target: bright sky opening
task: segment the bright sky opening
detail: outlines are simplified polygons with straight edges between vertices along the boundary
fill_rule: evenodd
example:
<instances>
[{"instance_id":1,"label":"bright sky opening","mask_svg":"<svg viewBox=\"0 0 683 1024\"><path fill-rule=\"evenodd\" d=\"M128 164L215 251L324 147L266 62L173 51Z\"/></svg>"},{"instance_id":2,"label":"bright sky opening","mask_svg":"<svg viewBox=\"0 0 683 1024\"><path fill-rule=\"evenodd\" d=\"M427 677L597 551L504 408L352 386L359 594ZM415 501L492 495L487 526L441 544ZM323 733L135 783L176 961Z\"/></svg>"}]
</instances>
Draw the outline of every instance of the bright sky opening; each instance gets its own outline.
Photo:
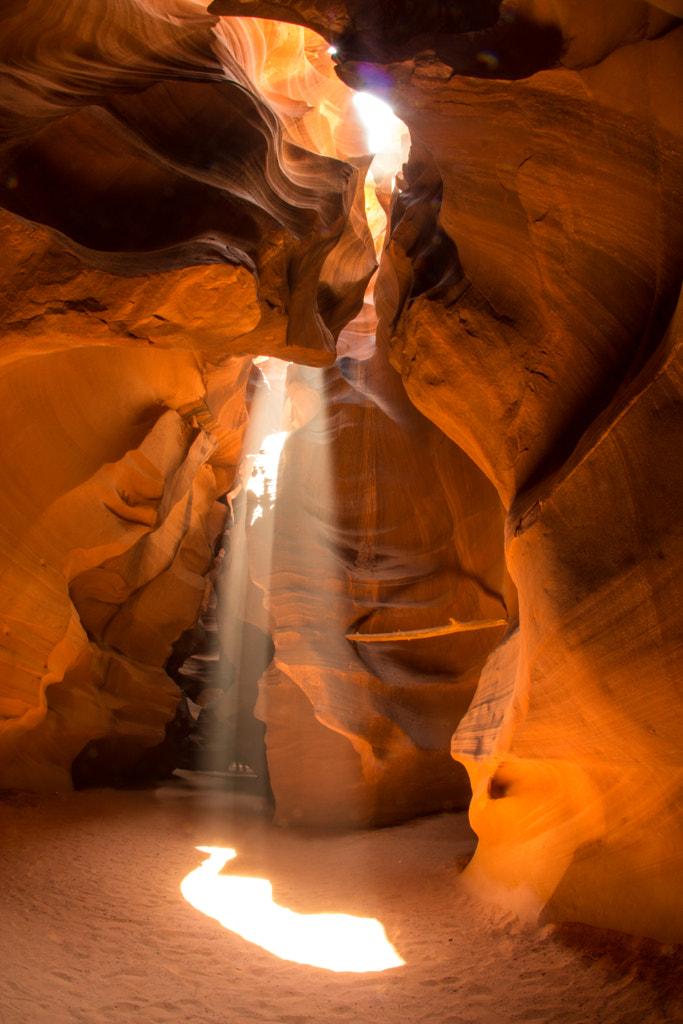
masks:
<instances>
[{"instance_id":1,"label":"bright sky opening","mask_svg":"<svg viewBox=\"0 0 683 1024\"><path fill-rule=\"evenodd\" d=\"M374 153L380 152L391 147L394 138L397 119L387 103L368 93L357 92L352 99L366 131L369 150Z\"/></svg>"}]
</instances>

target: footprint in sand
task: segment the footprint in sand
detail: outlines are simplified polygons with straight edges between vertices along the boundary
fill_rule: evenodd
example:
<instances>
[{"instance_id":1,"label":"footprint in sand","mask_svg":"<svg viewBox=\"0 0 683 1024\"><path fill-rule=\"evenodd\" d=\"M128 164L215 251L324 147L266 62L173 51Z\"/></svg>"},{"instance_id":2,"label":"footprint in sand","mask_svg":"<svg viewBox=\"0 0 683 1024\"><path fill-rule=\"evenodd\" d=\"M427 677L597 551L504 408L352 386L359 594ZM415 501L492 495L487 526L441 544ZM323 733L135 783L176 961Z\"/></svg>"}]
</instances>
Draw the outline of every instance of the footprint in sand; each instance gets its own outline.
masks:
<instances>
[{"instance_id":1,"label":"footprint in sand","mask_svg":"<svg viewBox=\"0 0 683 1024\"><path fill-rule=\"evenodd\" d=\"M203 913L218 920L225 927L283 959L335 971L367 972L385 970L403 965L404 961L389 942L381 924L373 919L340 914L299 914L273 902L271 883L265 879L218 874L225 864L236 856L233 849L207 847L196 848L210 855L199 868L187 875L181 884L181 891L186 900Z\"/></svg>"}]
</instances>

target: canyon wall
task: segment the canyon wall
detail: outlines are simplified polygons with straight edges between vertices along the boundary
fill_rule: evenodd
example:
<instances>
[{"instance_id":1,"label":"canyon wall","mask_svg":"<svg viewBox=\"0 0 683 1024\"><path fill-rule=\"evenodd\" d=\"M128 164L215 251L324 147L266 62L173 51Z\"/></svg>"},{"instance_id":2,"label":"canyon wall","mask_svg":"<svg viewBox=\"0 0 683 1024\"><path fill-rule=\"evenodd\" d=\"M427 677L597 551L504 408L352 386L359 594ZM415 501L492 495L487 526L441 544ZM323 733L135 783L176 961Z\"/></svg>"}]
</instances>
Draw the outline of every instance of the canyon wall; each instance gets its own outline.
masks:
<instances>
[{"instance_id":1,"label":"canyon wall","mask_svg":"<svg viewBox=\"0 0 683 1024\"><path fill-rule=\"evenodd\" d=\"M637 4L595 14L582 4L521 5L508 9L508 26L536 18L562 37L552 67L541 46L532 52L537 67L520 68L500 45L506 25L479 36L481 73L466 63L465 42L382 67L384 93L410 129L414 147L387 252L401 290L388 350L413 402L467 453L495 485L506 510L506 563L519 592L519 616L486 664L473 704L453 736L452 755L467 767L474 791L469 816L480 843L467 875L480 887L522 911L680 940L681 846L680 654L681 560L680 384L683 145L683 30L675 12ZM376 66L343 63L339 74L356 87L377 85ZM439 203L435 227L447 237L414 230L420 206L426 221Z\"/></svg>"},{"instance_id":2,"label":"canyon wall","mask_svg":"<svg viewBox=\"0 0 683 1024\"><path fill-rule=\"evenodd\" d=\"M681 589L681 284L683 280L683 10L676 1L590 4L584 0L405 5L225 0L159 2L63 0L10 6L3 15L0 177L3 288L0 631L0 785L44 788L70 786L72 761L87 754L105 779L160 742L181 696L166 670L175 645L205 610L228 508L245 486L242 442L252 404L253 356L269 355L302 366L289 380L289 423L276 486L246 504L251 602L243 621L271 635L275 657L260 682L256 714L263 722L276 815L282 823L369 825L466 804L480 844L466 873L474 885L537 919L573 920L681 942ZM367 148L345 84L384 96L409 129L413 147L391 195L377 192L390 217L372 298L376 228L364 211Z\"/></svg>"},{"instance_id":3,"label":"canyon wall","mask_svg":"<svg viewBox=\"0 0 683 1024\"><path fill-rule=\"evenodd\" d=\"M71 762L85 747L95 776L114 779L162 739L180 693L164 670L176 642L195 622L209 600L211 571L227 517L225 497L238 480L253 355L266 351L315 364L332 362L338 330L361 307L367 282L376 264L374 245L362 212L366 156L353 140L362 137L346 89L319 60L327 45L319 38L304 54L302 30L274 26L269 40L247 26L227 32L197 4L60 3L45 11L40 4L19 5L3 12L2 202L2 381L5 434L2 497L2 696L0 730L0 784L44 788L71 786ZM301 52L285 45L295 69L276 98L289 112L279 116L234 54L275 48L293 34ZM321 88L327 76L327 119L305 107L295 90ZM318 139L318 149L302 149L293 129ZM357 166L337 157L340 146Z\"/></svg>"}]
</instances>

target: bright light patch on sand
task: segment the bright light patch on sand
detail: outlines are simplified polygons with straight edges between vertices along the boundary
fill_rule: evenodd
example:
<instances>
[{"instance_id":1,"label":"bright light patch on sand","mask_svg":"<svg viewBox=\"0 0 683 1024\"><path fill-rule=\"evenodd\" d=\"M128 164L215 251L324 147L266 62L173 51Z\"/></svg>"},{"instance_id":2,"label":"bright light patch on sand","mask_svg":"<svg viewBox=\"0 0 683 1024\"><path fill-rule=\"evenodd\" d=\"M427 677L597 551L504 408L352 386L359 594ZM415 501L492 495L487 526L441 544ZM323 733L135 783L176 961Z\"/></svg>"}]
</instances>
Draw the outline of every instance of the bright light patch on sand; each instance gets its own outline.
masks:
<instances>
[{"instance_id":1,"label":"bright light patch on sand","mask_svg":"<svg viewBox=\"0 0 683 1024\"><path fill-rule=\"evenodd\" d=\"M394 136L397 119L387 103L368 93L359 92L354 95L353 101L366 131L368 145L370 152L375 153L381 152L391 147Z\"/></svg>"},{"instance_id":2,"label":"bright light patch on sand","mask_svg":"<svg viewBox=\"0 0 683 1024\"><path fill-rule=\"evenodd\" d=\"M218 874L225 864L237 855L232 848L196 847L210 856L200 867L185 877L180 886L184 898L203 913L218 920L223 926L282 959L338 972L346 971L359 973L382 971L405 964L388 940L381 924L375 919L354 917L346 914L299 914L273 902L271 883L265 879Z\"/></svg>"}]
</instances>

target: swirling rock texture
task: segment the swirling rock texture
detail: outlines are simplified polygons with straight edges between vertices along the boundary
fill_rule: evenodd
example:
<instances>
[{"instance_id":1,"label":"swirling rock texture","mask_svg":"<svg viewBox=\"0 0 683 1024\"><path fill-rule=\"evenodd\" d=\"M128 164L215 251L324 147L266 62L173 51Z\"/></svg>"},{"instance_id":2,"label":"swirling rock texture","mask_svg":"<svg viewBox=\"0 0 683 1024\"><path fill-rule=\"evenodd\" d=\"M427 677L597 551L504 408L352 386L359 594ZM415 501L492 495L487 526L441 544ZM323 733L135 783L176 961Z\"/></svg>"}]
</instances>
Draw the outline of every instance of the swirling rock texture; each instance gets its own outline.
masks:
<instances>
[{"instance_id":1,"label":"swirling rock texture","mask_svg":"<svg viewBox=\"0 0 683 1024\"><path fill-rule=\"evenodd\" d=\"M260 687L257 715L265 721L268 760L278 822L367 825L394 822L415 814L465 806L470 795L466 777L449 755L449 737L470 703L482 665L502 629L515 593L506 573L501 544L502 510L494 489L469 459L408 402L397 375L378 352L370 361L342 360L335 368L300 371L290 385L301 408L307 392L314 414L284 442L276 496L266 491L252 512L249 538L253 578L268 595L267 608L273 621L274 661ZM451 618L468 622L493 622L494 626L458 633L433 631Z\"/></svg>"},{"instance_id":2,"label":"swirling rock texture","mask_svg":"<svg viewBox=\"0 0 683 1024\"><path fill-rule=\"evenodd\" d=\"M680 293L682 276L683 32L674 5L603 5L598 16L581 3L509 7L488 42L486 32L381 69L396 111L411 129L414 147L387 254L394 265L400 312L390 343L391 357L416 405L464 449L494 483L506 508L507 563L519 591L520 619L486 664L473 705L455 732L452 754L468 768L474 792L469 816L481 842L468 873L477 884L532 912L680 940L681 844L680 666L681 536L676 510L680 503ZM546 23L548 50L533 49L535 66L520 67L520 54L501 49L506 20L523 36L525 22ZM356 85L379 81L376 66L342 65L342 77ZM430 204L440 204L436 232L419 234ZM477 74L466 48L476 37L482 69ZM559 53L553 45L553 29L562 37Z\"/></svg>"},{"instance_id":3,"label":"swirling rock texture","mask_svg":"<svg viewBox=\"0 0 683 1024\"><path fill-rule=\"evenodd\" d=\"M55 788L71 784L71 763L81 751L81 775L103 779L119 776L149 747L159 743L178 702L178 690L163 670L175 641L192 626L209 598L210 573L227 509L217 499L236 485L253 354L271 351L317 364L333 361L335 335L359 309L376 260L372 237L360 217L364 180L360 126L345 110L351 94L328 70L315 71L316 52L325 53L324 40L304 54L301 29L281 28L299 43L301 70L288 78L290 92L328 76L332 83L326 146L306 151L293 139L297 121L315 122L297 97L279 96L289 119L279 118L232 52L250 41L248 28L222 33L219 21L194 2L92 4L67 0L46 10L38 3L5 6L2 21L3 92L2 107L2 381L7 439L3 461L1 784ZM360 168L337 158L335 130ZM349 278L341 279L334 248L342 253Z\"/></svg>"},{"instance_id":4,"label":"swirling rock texture","mask_svg":"<svg viewBox=\"0 0 683 1024\"><path fill-rule=\"evenodd\" d=\"M478 850L467 872L473 883L527 912L682 942L680 631L681 283L683 279L683 8L678 1L604 0L376 4L322 0L216 0L212 3L62 0L8 5L0 34L5 69L0 195L3 212L2 505L0 780L4 785L65 785L78 751L128 761L159 739L179 697L163 669L174 642L202 611L224 509L215 499L236 487L252 354L275 356L307 366L290 379L291 433L273 506L266 495L248 528L252 578L266 594L259 624L272 632L276 656L260 684L257 714L265 721L268 763L280 821L372 824L463 803L470 797L457 761L468 769ZM386 96L410 130L413 146L392 200L388 238L375 284L376 330L369 300L355 325L374 266L374 245L363 212L364 153L348 102L324 61L330 43L342 82ZM509 619L504 627L424 637L450 620ZM422 633L369 643L353 634ZM287 26L237 20L235 14L281 19Z\"/></svg>"}]
</instances>

